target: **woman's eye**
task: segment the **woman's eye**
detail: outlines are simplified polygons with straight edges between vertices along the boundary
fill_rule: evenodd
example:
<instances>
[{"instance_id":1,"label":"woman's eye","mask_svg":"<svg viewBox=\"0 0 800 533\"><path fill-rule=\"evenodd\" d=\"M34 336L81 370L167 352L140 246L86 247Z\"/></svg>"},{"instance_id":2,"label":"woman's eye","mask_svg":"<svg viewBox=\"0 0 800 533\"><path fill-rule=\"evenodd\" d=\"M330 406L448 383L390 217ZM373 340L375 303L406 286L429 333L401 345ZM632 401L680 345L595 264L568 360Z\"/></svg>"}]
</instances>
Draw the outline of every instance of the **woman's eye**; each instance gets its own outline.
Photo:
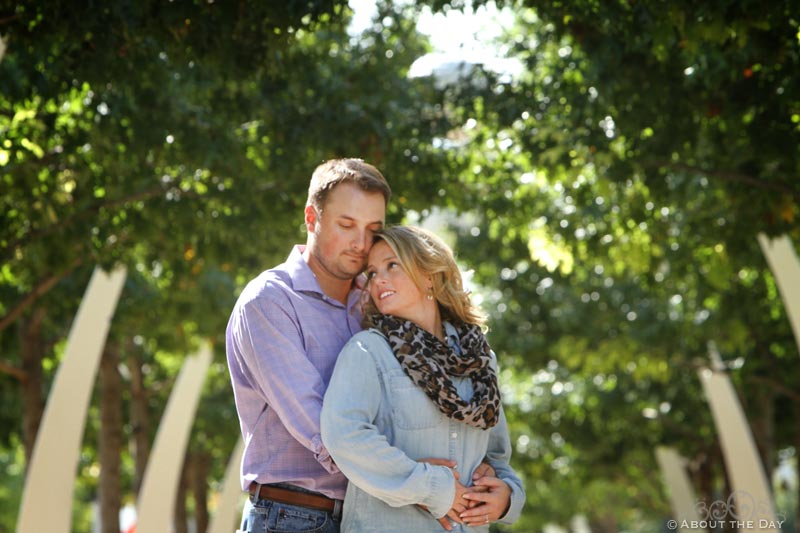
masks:
<instances>
[{"instance_id":1,"label":"woman's eye","mask_svg":"<svg viewBox=\"0 0 800 533\"><path fill-rule=\"evenodd\" d=\"M373 279L376 273L373 271L369 272L366 272L367 281Z\"/></svg>"},{"instance_id":2,"label":"woman's eye","mask_svg":"<svg viewBox=\"0 0 800 533\"><path fill-rule=\"evenodd\" d=\"M388 264L388 268L390 269L394 269L398 267L400 265L396 262L389 262Z\"/></svg>"}]
</instances>

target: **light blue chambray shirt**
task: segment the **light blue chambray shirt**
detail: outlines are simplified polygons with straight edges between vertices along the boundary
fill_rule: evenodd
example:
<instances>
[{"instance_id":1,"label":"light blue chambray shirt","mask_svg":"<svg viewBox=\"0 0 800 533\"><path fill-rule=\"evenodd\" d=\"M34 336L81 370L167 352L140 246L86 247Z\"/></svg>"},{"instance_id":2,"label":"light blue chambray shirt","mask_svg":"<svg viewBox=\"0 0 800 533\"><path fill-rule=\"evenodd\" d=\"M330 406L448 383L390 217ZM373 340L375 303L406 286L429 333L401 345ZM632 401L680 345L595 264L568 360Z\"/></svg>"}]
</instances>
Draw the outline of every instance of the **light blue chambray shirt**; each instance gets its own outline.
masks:
<instances>
[{"instance_id":1,"label":"light blue chambray shirt","mask_svg":"<svg viewBox=\"0 0 800 533\"><path fill-rule=\"evenodd\" d=\"M226 332L226 347L228 363L245 449L241 467L241 487L246 491L252 481L263 483L287 482L340 500L344 497L347 480L332 461L321 440L319 422L323 398L338 355L345 343L357 332L361 331L359 301L362 291L358 288L351 289L346 306L324 294L302 255L304 246L294 247L286 262L261 274L246 286L233 309Z\"/></svg>"},{"instance_id":2,"label":"light blue chambray shirt","mask_svg":"<svg viewBox=\"0 0 800 533\"><path fill-rule=\"evenodd\" d=\"M512 490L510 509L500 522L511 523L518 519L526 497L521 480L509 465L511 447L507 424L502 409L498 425L488 430L483 430L449 418L441 412L422 390L407 377L382 334L373 329L356 334L342 350L325 396L321 421L323 441L337 464L350 481L345 499L342 526L342 532L443 532L443 527L433 518L445 515L450 508L455 494L454 476L449 468L416 462L420 459L434 457L455 460L461 483L470 484L474 469L486 458ZM458 394L465 400L473 395L471 379L453 378ZM444 323L451 345L458 350L456 332L452 325ZM488 531L488 526L469 527L454 523L454 531ZM418 508L415 504L426 505L431 512Z\"/></svg>"}]
</instances>

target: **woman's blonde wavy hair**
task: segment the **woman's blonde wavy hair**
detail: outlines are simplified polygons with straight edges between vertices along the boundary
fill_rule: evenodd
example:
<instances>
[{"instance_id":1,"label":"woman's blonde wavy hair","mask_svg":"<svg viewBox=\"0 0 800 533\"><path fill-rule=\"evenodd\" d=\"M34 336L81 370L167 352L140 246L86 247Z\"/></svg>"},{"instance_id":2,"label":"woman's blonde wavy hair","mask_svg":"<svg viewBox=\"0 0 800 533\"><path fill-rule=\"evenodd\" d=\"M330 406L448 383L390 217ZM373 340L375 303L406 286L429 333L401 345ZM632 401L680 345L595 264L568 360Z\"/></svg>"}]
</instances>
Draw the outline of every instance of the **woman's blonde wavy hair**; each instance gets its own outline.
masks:
<instances>
[{"instance_id":1,"label":"woman's blonde wavy hair","mask_svg":"<svg viewBox=\"0 0 800 533\"><path fill-rule=\"evenodd\" d=\"M425 278L430 277L432 281L432 294L438 304L444 320L459 321L482 326L486 323L486 317L479 307L473 304L464 289L461 274L450 247L434 234L421 228L412 226L394 226L385 228L375 234L373 245L381 239L391 248L405 272L423 293L428 293ZM363 322L365 327L373 327L373 317L381 315L370 296L363 306Z\"/></svg>"}]
</instances>

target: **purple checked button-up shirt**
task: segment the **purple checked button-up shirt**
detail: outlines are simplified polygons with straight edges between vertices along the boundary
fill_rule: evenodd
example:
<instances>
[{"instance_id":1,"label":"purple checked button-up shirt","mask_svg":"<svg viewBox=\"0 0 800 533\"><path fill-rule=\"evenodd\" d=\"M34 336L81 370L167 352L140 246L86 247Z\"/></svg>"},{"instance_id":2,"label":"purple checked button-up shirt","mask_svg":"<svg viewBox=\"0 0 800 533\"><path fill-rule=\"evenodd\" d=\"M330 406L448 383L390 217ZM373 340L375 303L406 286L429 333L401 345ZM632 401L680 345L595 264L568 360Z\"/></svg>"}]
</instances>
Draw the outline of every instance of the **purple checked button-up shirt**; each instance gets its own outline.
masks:
<instances>
[{"instance_id":1,"label":"purple checked button-up shirt","mask_svg":"<svg viewBox=\"0 0 800 533\"><path fill-rule=\"evenodd\" d=\"M252 482L267 483L287 482L338 499L344 499L347 480L332 461L320 438L320 416L323 398L339 352L352 335L360 331L360 289L355 288L349 293L347 306L324 295L315 277L302 256L304 246L295 246L285 263L262 273L245 287L232 312L226 332L227 359L245 447L241 468L241 485L245 491Z\"/></svg>"}]
</instances>

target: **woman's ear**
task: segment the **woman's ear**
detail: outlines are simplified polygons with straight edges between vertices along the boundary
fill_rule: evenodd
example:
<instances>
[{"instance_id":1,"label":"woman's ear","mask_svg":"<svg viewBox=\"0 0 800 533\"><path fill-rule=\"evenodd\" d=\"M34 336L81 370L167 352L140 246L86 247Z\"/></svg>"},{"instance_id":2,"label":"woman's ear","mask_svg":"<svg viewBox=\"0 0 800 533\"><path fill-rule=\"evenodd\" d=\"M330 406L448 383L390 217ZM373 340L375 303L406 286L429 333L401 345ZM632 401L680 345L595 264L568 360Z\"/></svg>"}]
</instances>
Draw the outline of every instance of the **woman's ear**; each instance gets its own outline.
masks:
<instances>
[{"instance_id":1,"label":"woman's ear","mask_svg":"<svg viewBox=\"0 0 800 533\"><path fill-rule=\"evenodd\" d=\"M433 277L430 275L426 276L425 275L425 280L426 290L428 291L432 291L433 289Z\"/></svg>"}]
</instances>

